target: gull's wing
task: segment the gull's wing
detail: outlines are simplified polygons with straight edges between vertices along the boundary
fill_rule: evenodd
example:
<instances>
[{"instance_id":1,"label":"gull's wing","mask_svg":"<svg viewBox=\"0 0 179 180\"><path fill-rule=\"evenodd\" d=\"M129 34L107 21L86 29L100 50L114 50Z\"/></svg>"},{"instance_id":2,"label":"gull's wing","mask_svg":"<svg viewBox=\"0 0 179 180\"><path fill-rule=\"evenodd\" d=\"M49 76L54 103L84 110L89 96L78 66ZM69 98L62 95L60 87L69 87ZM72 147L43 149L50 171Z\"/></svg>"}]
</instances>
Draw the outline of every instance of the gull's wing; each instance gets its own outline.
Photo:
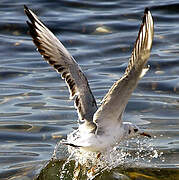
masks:
<instances>
[{"instance_id":1,"label":"gull's wing","mask_svg":"<svg viewBox=\"0 0 179 180\"><path fill-rule=\"evenodd\" d=\"M69 53L65 47L62 44L54 35L38 18L32 11L25 6L25 12L31 22L31 23L27 21L28 27L29 25L29 30L34 42L37 47L38 50L45 60L59 73L60 73L62 78L64 79L68 86L70 93L70 98L74 98L75 96L75 106L78 112L78 113L80 120L86 120L89 125L95 126L95 125L92 120L93 120L93 116L97 109L97 107L96 102L92 93L89 86L87 79L83 73L79 66L74 59Z\"/></svg>"},{"instance_id":2,"label":"gull's wing","mask_svg":"<svg viewBox=\"0 0 179 180\"><path fill-rule=\"evenodd\" d=\"M94 122L97 123L98 129L104 128L102 129L108 128L114 126L119 123L121 123L121 118L129 99L132 93L136 87L139 80L145 71L146 73L145 65L150 55L150 51L151 49L154 31L153 22L152 16L147 7L144 12L144 15L142 23L135 44L129 63L127 68L123 77L113 84L113 85L109 91L103 99L101 105L98 109L94 115Z\"/></svg>"}]
</instances>

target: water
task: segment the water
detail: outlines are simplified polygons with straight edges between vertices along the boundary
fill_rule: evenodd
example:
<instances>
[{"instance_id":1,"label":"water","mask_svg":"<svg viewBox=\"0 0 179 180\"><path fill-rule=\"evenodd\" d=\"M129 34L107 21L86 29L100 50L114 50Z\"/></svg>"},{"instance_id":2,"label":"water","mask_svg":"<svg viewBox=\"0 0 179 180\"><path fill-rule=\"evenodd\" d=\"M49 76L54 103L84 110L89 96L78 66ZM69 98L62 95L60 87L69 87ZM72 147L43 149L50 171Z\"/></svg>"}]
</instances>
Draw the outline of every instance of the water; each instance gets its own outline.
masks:
<instances>
[{"instance_id":1,"label":"water","mask_svg":"<svg viewBox=\"0 0 179 180\"><path fill-rule=\"evenodd\" d=\"M26 18L23 11L23 5L25 4L36 12L44 22L63 43L81 66L88 79L94 95L99 103L102 98L113 83L120 78L124 71L131 53L145 7L150 7L155 23L155 34L152 52L149 62L150 69L138 86L129 102L126 111L126 116L130 121L134 120L144 125L140 126L151 134L154 138L146 141L150 142L151 146L146 148L144 152L140 152L141 148L132 145L123 147L126 153L131 153L132 159L139 158L132 166L127 161L123 164L110 169L105 169L96 175L96 179L167 179L179 179L179 102L179 62L178 58L179 50L179 25L178 21L179 15L178 9L179 5L177 0L163 1L159 0L137 1L107 1L68 0L52 1L48 0L28 1L23 0L19 1L2 0L0 4L0 54L1 58L0 69L0 179L32 179L36 177L43 179L58 178L61 168L66 167L64 173L69 172L67 179L75 175L85 179L87 174L83 174L85 167L79 167L74 160L67 161L68 157L64 147L59 155L59 160L50 161L53 155L56 144L75 128L77 127L77 114L73 107L73 102L69 100L69 95L65 83L60 79L58 74L43 60L35 48L27 31ZM145 155L144 160L140 159L141 153ZM134 144L139 140L133 140ZM142 144L145 140L140 140ZM142 166L137 165L142 162Z\"/></svg>"}]
</instances>

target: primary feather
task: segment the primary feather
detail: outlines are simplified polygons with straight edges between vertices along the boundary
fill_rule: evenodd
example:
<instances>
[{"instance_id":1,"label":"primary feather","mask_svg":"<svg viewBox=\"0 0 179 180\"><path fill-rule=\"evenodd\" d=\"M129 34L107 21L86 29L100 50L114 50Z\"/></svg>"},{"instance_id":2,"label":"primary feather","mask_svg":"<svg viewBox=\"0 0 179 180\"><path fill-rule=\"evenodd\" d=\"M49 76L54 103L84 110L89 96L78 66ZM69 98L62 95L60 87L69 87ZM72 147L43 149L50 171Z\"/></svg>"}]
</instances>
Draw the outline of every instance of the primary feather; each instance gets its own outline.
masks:
<instances>
[{"instance_id":1,"label":"primary feather","mask_svg":"<svg viewBox=\"0 0 179 180\"><path fill-rule=\"evenodd\" d=\"M31 22L26 21L29 27L30 35L32 36L34 44L37 46L37 49L45 60L58 72L65 81L69 89L70 93L70 98L75 100L75 106L79 115L79 119L87 123L89 128L93 131L96 127L95 123L93 123L93 116L97 109L96 101L92 93L88 83L87 79L79 66L74 59L67 50L62 44L53 34L38 18L26 5L25 7L25 12Z\"/></svg>"}]
</instances>

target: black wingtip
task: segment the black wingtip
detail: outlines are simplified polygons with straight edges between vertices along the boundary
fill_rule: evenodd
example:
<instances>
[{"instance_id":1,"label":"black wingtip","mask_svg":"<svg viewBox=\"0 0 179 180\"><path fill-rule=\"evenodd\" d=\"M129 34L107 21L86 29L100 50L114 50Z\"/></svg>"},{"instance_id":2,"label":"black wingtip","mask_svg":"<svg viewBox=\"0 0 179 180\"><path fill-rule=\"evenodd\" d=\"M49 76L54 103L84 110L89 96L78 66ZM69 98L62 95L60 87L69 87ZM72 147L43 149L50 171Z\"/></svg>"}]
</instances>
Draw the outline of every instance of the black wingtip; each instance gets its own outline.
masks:
<instances>
[{"instance_id":1,"label":"black wingtip","mask_svg":"<svg viewBox=\"0 0 179 180\"><path fill-rule=\"evenodd\" d=\"M29 8L25 5L24 6L24 11L26 15L27 15L29 19L32 23L33 25L35 20L35 19L33 15L32 14L32 13ZM28 25L29 25L29 24L28 23Z\"/></svg>"},{"instance_id":2,"label":"black wingtip","mask_svg":"<svg viewBox=\"0 0 179 180\"><path fill-rule=\"evenodd\" d=\"M27 16L28 16L30 20L34 18L33 17L31 13L29 8L25 5L24 6L24 11Z\"/></svg>"},{"instance_id":3,"label":"black wingtip","mask_svg":"<svg viewBox=\"0 0 179 180\"><path fill-rule=\"evenodd\" d=\"M24 11L28 11L28 8L25 4L24 7Z\"/></svg>"},{"instance_id":4,"label":"black wingtip","mask_svg":"<svg viewBox=\"0 0 179 180\"><path fill-rule=\"evenodd\" d=\"M145 14L147 14L149 12L149 8L147 8L149 7L145 8L144 13Z\"/></svg>"},{"instance_id":5,"label":"black wingtip","mask_svg":"<svg viewBox=\"0 0 179 180\"><path fill-rule=\"evenodd\" d=\"M30 12L29 13L29 9L25 4L24 6L24 11L27 16L29 16Z\"/></svg>"},{"instance_id":6,"label":"black wingtip","mask_svg":"<svg viewBox=\"0 0 179 180\"><path fill-rule=\"evenodd\" d=\"M144 11L144 14L142 22L144 25L146 22L146 17L149 13L150 11L148 7L146 7Z\"/></svg>"},{"instance_id":7,"label":"black wingtip","mask_svg":"<svg viewBox=\"0 0 179 180\"><path fill-rule=\"evenodd\" d=\"M72 143L66 143L62 142L62 144L67 145L72 147L79 148L83 146L79 146Z\"/></svg>"}]
</instances>

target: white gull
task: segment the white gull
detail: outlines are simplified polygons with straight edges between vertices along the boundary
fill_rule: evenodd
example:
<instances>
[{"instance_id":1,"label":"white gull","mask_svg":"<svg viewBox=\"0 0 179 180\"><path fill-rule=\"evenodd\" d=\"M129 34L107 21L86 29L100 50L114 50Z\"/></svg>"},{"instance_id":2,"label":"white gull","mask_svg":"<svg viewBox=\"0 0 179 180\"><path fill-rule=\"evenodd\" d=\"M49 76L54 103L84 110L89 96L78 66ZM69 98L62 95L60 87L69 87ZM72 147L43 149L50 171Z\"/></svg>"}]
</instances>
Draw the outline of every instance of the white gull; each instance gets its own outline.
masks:
<instances>
[{"instance_id":1,"label":"white gull","mask_svg":"<svg viewBox=\"0 0 179 180\"><path fill-rule=\"evenodd\" d=\"M54 35L38 18L26 5L25 8L25 12L31 22L27 22L31 36L38 50L43 57L61 76L65 80L70 92L70 98L74 100L75 107L77 110L80 122L79 124L79 128L68 135L67 140L63 141L64 144L84 149L84 150L91 151L101 152L127 138L133 137L137 135L142 135L150 137L147 133L143 132L134 124L127 122L122 122L122 116L129 99L137 84L140 79L148 70L146 64L150 54L154 32L153 18L148 8L145 9L142 23L133 49L128 66L125 71L124 75L116 82L113 85L103 99L100 106L98 107L90 88L86 77L77 63L62 44Z\"/></svg>"}]
</instances>

